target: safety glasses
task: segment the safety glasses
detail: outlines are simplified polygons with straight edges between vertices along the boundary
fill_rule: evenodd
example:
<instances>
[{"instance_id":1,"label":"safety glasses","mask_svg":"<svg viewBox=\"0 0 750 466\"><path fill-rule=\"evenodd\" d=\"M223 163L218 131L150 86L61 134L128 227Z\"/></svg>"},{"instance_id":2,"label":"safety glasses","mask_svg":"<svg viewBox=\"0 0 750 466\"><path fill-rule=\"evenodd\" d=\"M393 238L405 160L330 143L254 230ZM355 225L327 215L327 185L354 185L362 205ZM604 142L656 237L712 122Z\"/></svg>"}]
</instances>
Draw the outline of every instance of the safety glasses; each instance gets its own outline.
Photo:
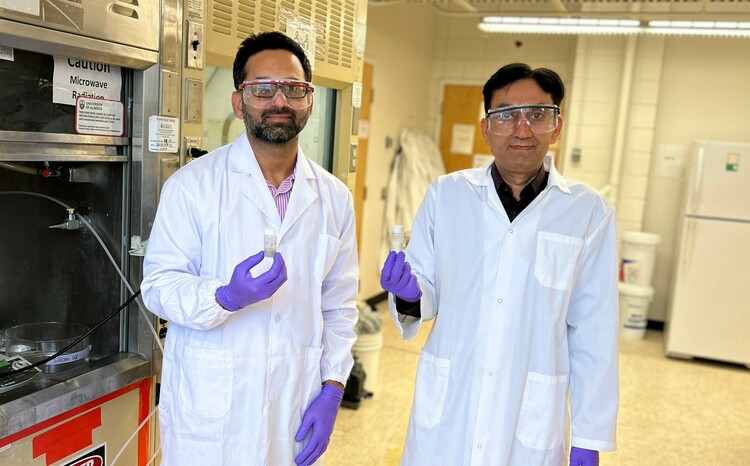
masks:
<instances>
[{"instance_id":1,"label":"safety glasses","mask_svg":"<svg viewBox=\"0 0 750 466\"><path fill-rule=\"evenodd\" d=\"M246 81L240 84L239 89L243 94L243 99L246 104L258 107L265 107L270 105L279 90L281 91L290 107L295 108L305 108L312 104L312 96L314 89L310 83L304 81L288 80L266 79L258 79L260 80Z\"/></svg>"},{"instance_id":2,"label":"safety glasses","mask_svg":"<svg viewBox=\"0 0 750 466\"><path fill-rule=\"evenodd\" d=\"M532 132L536 134L544 134L554 131L558 125L559 107L556 105L538 104L540 105L518 105L501 107L489 110L486 115L488 122L488 128L491 133L502 136L507 136L513 134L524 120Z\"/></svg>"}]
</instances>

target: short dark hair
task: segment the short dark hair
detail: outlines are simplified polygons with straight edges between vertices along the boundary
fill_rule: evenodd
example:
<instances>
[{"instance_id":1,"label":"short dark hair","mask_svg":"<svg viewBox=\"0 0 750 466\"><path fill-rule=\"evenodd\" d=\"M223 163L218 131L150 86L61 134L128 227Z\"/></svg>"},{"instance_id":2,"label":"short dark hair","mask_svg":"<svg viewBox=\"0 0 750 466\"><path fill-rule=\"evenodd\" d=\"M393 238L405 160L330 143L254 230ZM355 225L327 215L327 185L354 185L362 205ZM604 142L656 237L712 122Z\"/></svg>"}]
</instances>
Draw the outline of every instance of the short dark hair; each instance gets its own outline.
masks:
<instances>
[{"instance_id":1,"label":"short dark hair","mask_svg":"<svg viewBox=\"0 0 750 466\"><path fill-rule=\"evenodd\" d=\"M512 63L502 67L493 74L484 85L483 89L484 103L485 111L489 111L493 92L519 80L530 78L534 80L544 91L550 94L555 105L560 105L564 97L565 91L564 85L559 75L552 70L545 68L540 68L532 69L529 65L522 63Z\"/></svg>"},{"instance_id":2,"label":"short dark hair","mask_svg":"<svg viewBox=\"0 0 750 466\"><path fill-rule=\"evenodd\" d=\"M258 34L254 34L245 39L241 44L237 51L233 66L233 77L235 89L239 89L240 84L244 81L245 75L245 66L249 58L256 53L266 50L287 50L296 56L299 60L303 68L305 80L309 82L312 78L311 66L302 47L296 42L285 34L275 31L271 31Z\"/></svg>"}]
</instances>

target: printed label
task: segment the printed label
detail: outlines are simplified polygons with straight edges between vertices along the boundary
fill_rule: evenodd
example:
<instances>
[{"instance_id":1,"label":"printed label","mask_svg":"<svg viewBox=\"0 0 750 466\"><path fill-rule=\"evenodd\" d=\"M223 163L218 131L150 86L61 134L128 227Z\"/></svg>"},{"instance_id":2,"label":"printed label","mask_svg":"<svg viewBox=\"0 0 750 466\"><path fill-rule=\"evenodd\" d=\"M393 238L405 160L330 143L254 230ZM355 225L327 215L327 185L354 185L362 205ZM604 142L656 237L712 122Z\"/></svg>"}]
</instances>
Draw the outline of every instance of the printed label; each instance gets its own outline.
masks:
<instances>
[{"instance_id":1,"label":"printed label","mask_svg":"<svg viewBox=\"0 0 750 466\"><path fill-rule=\"evenodd\" d=\"M626 283L638 283L641 273L641 266L639 262L631 259L622 258L620 264L619 277L619 281Z\"/></svg>"},{"instance_id":2,"label":"printed label","mask_svg":"<svg viewBox=\"0 0 750 466\"><path fill-rule=\"evenodd\" d=\"M149 151L154 152L159 152L178 153L178 141L179 135L178 133L179 123L177 118L160 116L149 116Z\"/></svg>"},{"instance_id":3,"label":"printed label","mask_svg":"<svg viewBox=\"0 0 750 466\"><path fill-rule=\"evenodd\" d=\"M122 102L109 100L78 97L76 105L76 116L75 120L76 132L80 134L84 134L108 136L122 136L124 132L124 122L123 118L124 106Z\"/></svg>"}]
</instances>

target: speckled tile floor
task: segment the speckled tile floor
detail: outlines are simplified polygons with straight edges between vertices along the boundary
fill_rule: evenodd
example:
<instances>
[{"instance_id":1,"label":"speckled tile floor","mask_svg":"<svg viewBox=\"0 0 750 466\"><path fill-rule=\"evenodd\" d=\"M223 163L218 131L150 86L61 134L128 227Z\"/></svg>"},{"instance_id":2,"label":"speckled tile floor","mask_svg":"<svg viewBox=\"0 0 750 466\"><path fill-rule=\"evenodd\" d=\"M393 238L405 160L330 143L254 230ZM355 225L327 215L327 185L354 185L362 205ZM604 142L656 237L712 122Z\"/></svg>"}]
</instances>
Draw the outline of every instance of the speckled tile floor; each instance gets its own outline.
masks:
<instances>
[{"instance_id":1,"label":"speckled tile floor","mask_svg":"<svg viewBox=\"0 0 750 466\"><path fill-rule=\"evenodd\" d=\"M744 466L750 464L750 370L744 367L699 360L683 361L664 357L662 332L649 330L644 340L620 342L621 401L618 422L618 451L601 455L601 466ZM324 457L325 466L397 466L401 455L412 398L418 356L427 334L426 328L411 342L403 342L380 304L384 319L384 343L380 352L377 382L373 397L362 402L357 410L343 409L339 413L332 440Z\"/></svg>"}]
</instances>

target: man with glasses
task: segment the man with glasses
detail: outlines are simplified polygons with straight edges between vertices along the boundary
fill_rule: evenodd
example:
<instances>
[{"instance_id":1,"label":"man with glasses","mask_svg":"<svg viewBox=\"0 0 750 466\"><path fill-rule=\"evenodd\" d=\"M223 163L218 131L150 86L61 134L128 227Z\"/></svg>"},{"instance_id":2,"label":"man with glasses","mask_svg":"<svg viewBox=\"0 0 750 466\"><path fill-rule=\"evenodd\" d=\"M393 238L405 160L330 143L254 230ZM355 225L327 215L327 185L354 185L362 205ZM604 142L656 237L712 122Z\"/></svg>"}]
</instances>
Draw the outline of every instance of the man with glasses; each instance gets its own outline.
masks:
<instances>
[{"instance_id":1,"label":"man with glasses","mask_svg":"<svg viewBox=\"0 0 750 466\"><path fill-rule=\"evenodd\" d=\"M429 189L417 213L406 252L390 253L382 269L381 284L389 293L390 311L404 339L412 339L423 322L435 319L419 360L413 406L401 465L560 466L568 457L570 465L597 466L600 452L614 450L618 401L616 233L614 211L591 187L560 175L547 151L560 135L562 124L559 107L564 97L564 84L552 70L515 63L500 68L483 87L486 117L481 120L482 133L496 160L488 166L451 173L437 179Z\"/></svg>"},{"instance_id":2,"label":"man with glasses","mask_svg":"<svg viewBox=\"0 0 750 466\"><path fill-rule=\"evenodd\" d=\"M358 268L352 196L345 184L307 158L299 146L299 135L311 114L314 93L310 64L299 44L278 31L253 35L242 42L235 59L233 71L235 90L230 97L235 115L245 122L246 132L231 143L187 164L168 179L164 186L144 262L143 298L148 308L169 323L163 360L159 413L163 466L317 464L328 444L353 359L350 350L356 338Z\"/></svg>"}]
</instances>

